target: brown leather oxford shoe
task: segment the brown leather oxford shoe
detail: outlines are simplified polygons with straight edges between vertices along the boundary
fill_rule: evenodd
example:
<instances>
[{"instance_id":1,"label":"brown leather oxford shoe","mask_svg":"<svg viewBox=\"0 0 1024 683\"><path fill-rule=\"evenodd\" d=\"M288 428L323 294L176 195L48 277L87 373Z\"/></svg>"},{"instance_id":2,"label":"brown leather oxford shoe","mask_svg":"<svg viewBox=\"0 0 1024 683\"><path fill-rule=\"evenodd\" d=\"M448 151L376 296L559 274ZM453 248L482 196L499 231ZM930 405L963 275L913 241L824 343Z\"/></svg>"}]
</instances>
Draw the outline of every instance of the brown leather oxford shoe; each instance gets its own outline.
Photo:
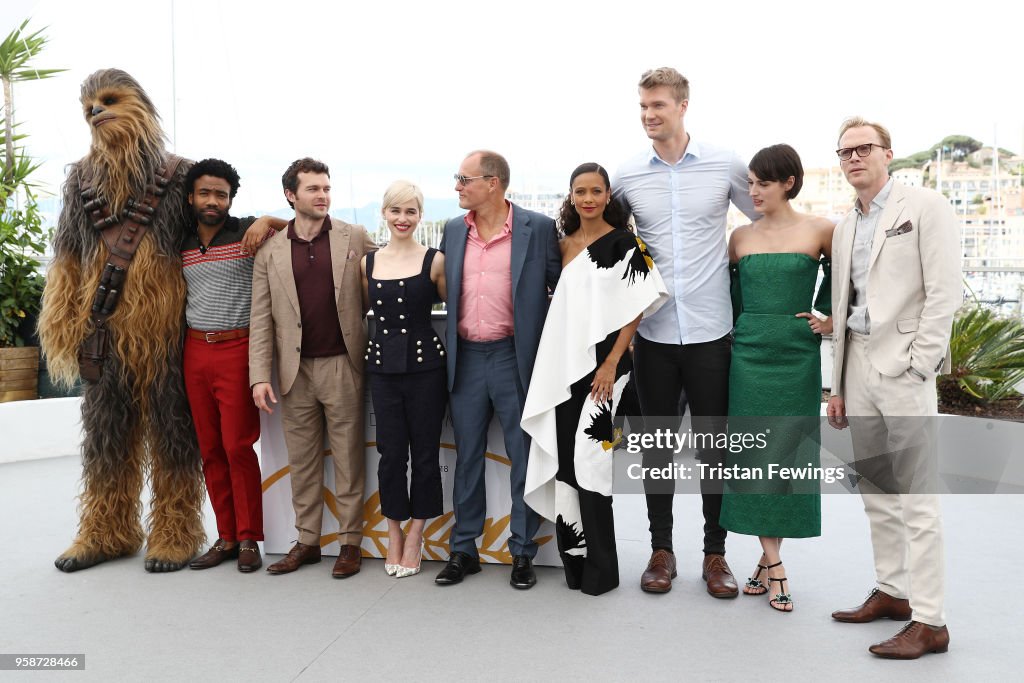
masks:
<instances>
[{"instance_id":1,"label":"brown leather oxford shoe","mask_svg":"<svg viewBox=\"0 0 1024 683\"><path fill-rule=\"evenodd\" d=\"M706 583L708 593L717 598L735 598L738 594L738 585L723 555L717 554L708 554L704 557L702 569L702 578Z\"/></svg>"},{"instance_id":2,"label":"brown leather oxford shoe","mask_svg":"<svg viewBox=\"0 0 1024 683\"><path fill-rule=\"evenodd\" d=\"M359 572L361 565L361 551L358 545L341 545L340 551L332 572L332 578L346 578Z\"/></svg>"},{"instance_id":3,"label":"brown leather oxford shoe","mask_svg":"<svg viewBox=\"0 0 1024 683\"><path fill-rule=\"evenodd\" d=\"M275 575L291 573L295 571L302 565L317 563L321 561L321 551L319 545L308 545L296 542L287 555L281 560L271 565L267 568L267 572Z\"/></svg>"},{"instance_id":4,"label":"brown leather oxford shoe","mask_svg":"<svg viewBox=\"0 0 1024 683\"><path fill-rule=\"evenodd\" d=\"M251 540L244 540L239 543L237 566L239 571L245 573L253 572L259 569L262 565L262 558L257 543Z\"/></svg>"},{"instance_id":5,"label":"brown leather oxford shoe","mask_svg":"<svg viewBox=\"0 0 1024 683\"><path fill-rule=\"evenodd\" d=\"M659 549L653 551L646 569L641 578L641 589L646 592L657 593L666 593L670 591L672 586L672 579L677 577L676 564L676 559L673 553L664 549Z\"/></svg>"},{"instance_id":6,"label":"brown leather oxford shoe","mask_svg":"<svg viewBox=\"0 0 1024 683\"><path fill-rule=\"evenodd\" d=\"M870 652L882 658L895 659L916 659L927 653L947 653L950 638L946 626L936 628L916 621L910 621L894 637L868 647Z\"/></svg>"},{"instance_id":7,"label":"brown leather oxford shoe","mask_svg":"<svg viewBox=\"0 0 1024 683\"><path fill-rule=\"evenodd\" d=\"M863 603L856 607L833 612L831 616L835 620L848 623L867 623L882 618L888 618L901 621L909 620L912 614L908 599L895 598L875 587L869 594Z\"/></svg>"},{"instance_id":8,"label":"brown leather oxford shoe","mask_svg":"<svg viewBox=\"0 0 1024 683\"><path fill-rule=\"evenodd\" d=\"M223 539L218 538L210 549L201 556L193 560L189 564L190 569L199 570L210 568L217 566L227 559L233 559L238 557L239 553L239 545L237 544L226 550Z\"/></svg>"}]
</instances>

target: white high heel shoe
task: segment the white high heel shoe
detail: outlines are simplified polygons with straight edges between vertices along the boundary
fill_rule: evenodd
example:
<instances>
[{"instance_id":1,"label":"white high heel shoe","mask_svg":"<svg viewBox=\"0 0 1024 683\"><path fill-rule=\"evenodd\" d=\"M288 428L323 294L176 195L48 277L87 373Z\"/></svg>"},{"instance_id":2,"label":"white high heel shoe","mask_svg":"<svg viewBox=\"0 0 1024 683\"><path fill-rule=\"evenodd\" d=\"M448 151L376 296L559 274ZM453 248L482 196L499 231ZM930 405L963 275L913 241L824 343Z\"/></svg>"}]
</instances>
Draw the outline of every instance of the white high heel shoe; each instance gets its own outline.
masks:
<instances>
[{"instance_id":1,"label":"white high heel shoe","mask_svg":"<svg viewBox=\"0 0 1024 683\"><path fill-rule=\"evenodd\" d=\"M401 567L401 564L392 564L385 562L385 571L388 576L395 576ZM402 532L402 544L404 549L405 536Z\"/></svg>"},{"instance_id":2,"label":"white high heel shoe","mask_svg":"<svg viewBox=\"0 0 1024 683\"><path fill-rule=\"evenodd\" d=\"M406 567L401 565L397 565L397 571L395 576L398 578L402 578L412 576L419 573L421 570L422 556L425 546L425 542L421 540L420 552L418 556L417 566L413 567Z\"/></svg>"}]
</instances>

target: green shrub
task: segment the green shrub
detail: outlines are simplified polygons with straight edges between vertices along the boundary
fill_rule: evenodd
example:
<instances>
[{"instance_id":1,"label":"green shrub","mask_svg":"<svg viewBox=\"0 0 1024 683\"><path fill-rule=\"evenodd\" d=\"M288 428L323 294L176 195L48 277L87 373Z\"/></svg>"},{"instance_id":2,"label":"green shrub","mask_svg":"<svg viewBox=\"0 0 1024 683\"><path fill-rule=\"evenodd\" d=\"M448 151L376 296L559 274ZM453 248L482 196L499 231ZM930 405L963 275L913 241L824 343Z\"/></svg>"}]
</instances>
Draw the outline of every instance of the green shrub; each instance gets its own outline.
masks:
<instances>
[{"instance_id":1,"label":"green shrub","mask_svg":"<svg viewBox=\"0 0 1024 683\"><path fill-rule=\"evenodd\" d=\"M14 143L25 136L16 134L12 105L14 82L47 79L62 69L37 69L30 63L45 47L47 41L41 30L26 34L27 19L0 43L0 78L3 88L3 128L0 132L0 205L0 333L0 347L24 345L24 341L18 334L18 328L26 317L38 312L44 280L39 272L38 257L43 254L45 236L35 195L35 188L29 177L38 168L22 147L16 147Z\"/></svg>"},{"instance_id":2,"label":"green shrub","mask_svg":"<svg viewBox=\"0 0 1024 683\"><path fill-rule=\"evenodd\" d=\"M956 402L965 395L976 401L987 403L1019 395L1015 386L1024 380L1024 320L1000 316L993 310L977 304L968 304L959 311L954 319L950 344L952 363L951 373L938 378L940 395L946 402Z\"/></svg>"}]
</instances>

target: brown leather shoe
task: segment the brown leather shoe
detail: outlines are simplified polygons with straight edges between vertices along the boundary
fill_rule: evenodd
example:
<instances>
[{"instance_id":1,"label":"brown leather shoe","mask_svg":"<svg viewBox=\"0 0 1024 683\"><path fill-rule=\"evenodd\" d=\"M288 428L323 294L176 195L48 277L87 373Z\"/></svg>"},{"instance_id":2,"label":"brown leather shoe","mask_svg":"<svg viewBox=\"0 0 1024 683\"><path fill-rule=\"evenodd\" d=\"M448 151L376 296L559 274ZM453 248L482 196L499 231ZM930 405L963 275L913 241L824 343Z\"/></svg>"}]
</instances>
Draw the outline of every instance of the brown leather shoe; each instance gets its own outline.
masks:
<instances>
[{"instance_id":1,"label":"brown leather shoe","mask_svg":"<svg viewBox=\"0 0 1024 683\"><path fill-rule=\"evenodd\" d=\"M671 589L671 580L677 576L676 565L676 559L673 553L664 549L653 550L653 552L646 569L641 578L641 589L646 592L657 593L668 593Z\"/></svg>"},{"instance_id":2,"label":"brown leather shoe","mask_svg":"<svg viewBox=\"0 0 1024 683\"><path fill-rule=\"evenodd\" d=\"M271 565L267 568L267 572L275 575L291 573L295 571L302 565L317 563L321 561L321 551L319 545L308 545L297 542L285 557L281 560Z\"/></svg>"},{"instance_id":3,"label":"brown leather shoe","mask_svg":"<svg viewBox=\"0 0 1024 683\"><path fill-rule=\"evenodd\" d=\"M245 573L253 572L262 567L262 558L257 543L251 540L244 540L239 543L237 566L239 571Z\"/></svg>"},{"instance_id":4,"label":"brown leather shoe","mask_svg":"<svg viewBox=\"0 0 1024 683\"><path fill-rule=\"evenodd\" d=\"M702 579L706 581L708 593L717 598L735 598L738 594L738 585L723 555L717 554L708 554L704 556L702 571Z\"/></svg>"},{"instance_id":5,"label":"brown leather shoe","mask_svg":"<svg viewBox=\"0 0 1024 683\"><path fill-rule=\"evenodd\" d=\"M190 562L188 566L192 569L199 570L210 568L217 566L227 559L233 559L238 557L239 551L239 545L235 544L231 549L225 549L223 539L218 538L213 545L206 553Z\"/></svg>"},{"instance_id":6,"label":"brown leather shoe","mask_svg":"<svg viewBox=\"0 0 1024 683\"><path fill-rule=\"evenodd\" d=\"M870 652L882 658L895 659L916 659L927 653L947 653L950 638L946 626L935 628L917 621L911 621L893 637L869 647Z\"/></svg>"},{"instance_id":7,"label":"brown leather shoe","mask_svg":"<svg viewBox=\"0 0 1024 683\"><path fill-rule=\"evenodd\" d=\"M902 621L911 619L912 612L908 600L895 598L875 587L869 594L865 600L860 606L833 612L831 616L836 620L849 623L866 623L882 618L887 618Z\"/></svg>"},{"instance_id":8,"label":"brown leather shoe","mask_svg":"<svg viewBox=\"0 0 1024 683\"><path fill-rule=\"evenodd\" d=\"M346 578L359 572L361 564L361 551L358 545L342 545L340 549L339 555L333 569L332 574L332 578Z\"/></svg>"}]
</instances>

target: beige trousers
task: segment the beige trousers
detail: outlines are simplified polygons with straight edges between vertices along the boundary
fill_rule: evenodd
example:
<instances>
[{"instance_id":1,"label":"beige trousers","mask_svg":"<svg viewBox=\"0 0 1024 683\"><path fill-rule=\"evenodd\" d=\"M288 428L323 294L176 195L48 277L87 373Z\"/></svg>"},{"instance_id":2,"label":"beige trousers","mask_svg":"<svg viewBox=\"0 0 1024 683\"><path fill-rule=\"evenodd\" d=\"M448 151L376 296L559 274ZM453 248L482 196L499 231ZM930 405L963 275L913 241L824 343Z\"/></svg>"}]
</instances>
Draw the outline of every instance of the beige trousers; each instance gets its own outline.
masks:
<instances>
[{"instance_id":1,"label":"beige trousers","mask_svg":"<svg viewBox=\"0 0 1024 683\"><path fill-rule=\"evenodd\" d=\"M323 358L302 358L296 378L290 391L281 397L284 436L288 454L293 505L299 543L321 546L323 506L325 502L339 520L338 540L340 544L360 545L362 538L365 459L364 408L363 376L354 371L346 354ZM325 427L331 449L335 483L334 495L324 488L323 444Z\"/></svg>"},{"instance_id":2,"label":"beige trousers","mask_svg":"<svg viewBox=\"0 0 1024 683\"><path fill-rule=\"evenodd\" d=\"M896 378L883 375L873 368L867 357L867 337L850 332L842 393L851 425L853 444L864 508L869 519L877 583L880 590L894 597L909 599L914 620L936 627L945 625L944 603L945 581L943 537L939 497L936 493L936 434L937 397L935 379L924 381L908 373Z\"/></svg>"}]
</instances>

